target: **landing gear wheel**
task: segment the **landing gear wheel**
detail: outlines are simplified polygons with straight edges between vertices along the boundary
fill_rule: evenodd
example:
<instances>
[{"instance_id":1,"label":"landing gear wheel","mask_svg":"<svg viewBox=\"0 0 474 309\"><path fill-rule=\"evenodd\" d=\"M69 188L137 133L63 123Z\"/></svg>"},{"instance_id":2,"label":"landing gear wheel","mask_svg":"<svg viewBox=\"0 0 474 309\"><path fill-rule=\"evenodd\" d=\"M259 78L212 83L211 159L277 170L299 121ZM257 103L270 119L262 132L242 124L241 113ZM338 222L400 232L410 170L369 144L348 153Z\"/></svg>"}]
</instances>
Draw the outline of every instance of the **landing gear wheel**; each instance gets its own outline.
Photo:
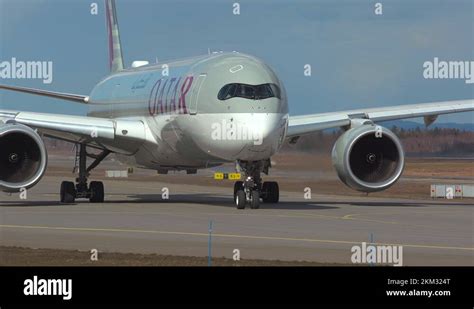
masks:
<instances>
[{"instance_id":1,"label":"landing gear wheel","mask_svg":"<svg viewBox=\"0 0 474 309\"><path fill-rule=\"evenodd\" d=\"M61 183L60 194L60 199L61 203L74 203L76 195L76 191L75 186L73 182L64 181Z\"/></svg>"},{"instance_id":2,"label":"landing gear wheel","mask_svg":"<svg viewBox=\"0 0 474 309\"><path fill-rule=\"evenodd\" d=\"M103 203L104 201L104 186L102 182L94 181L93 180L90 184L90 202L97 203Z\"/></svg>"},{"instance_id":3,"label":"landing gear wheel","mask_svg":"<svg viewBox=\"0 0 474 309\"><path fill-rule=\"evenodd\" d=\"M263 195L262 199L264 203L278 203L279 201L279 187L277 182L264 182L262 186L262 189Z\"/></svg>"},{"instance_id":4,"label":"landing gear wheel","mask_svg":"<svg viewBox=\"0 0 474 309\"><path fill-rule=\"evenodd\" d=\"M257 190L252 190L251 192L251 196L250 205L251 209L258 209L260 206L260 192Z\"/></svg>"},{"instance_id":5,"label":"landing gear wheel","mask_svg":"<svg viewBox=\"0 0 474 309\"><path fill-rule=\"evenodd\" d=\"M235 181L234 188L234 203L236 200L236 194L238 190L243 190L244 186L243 188L243 182L241 181L237 181L236 183Z\"/></svg>"},{"instance_id":6,"label":"landing gear wheel","mask_svg":"<svg viewBox=\"0 0 474 309\"><path fill-rule=\"evenodd\" d=\"M263 183L261 175L263 173L268 175L268 171L271 166L271 162L269 158L268 159L253 161L237 160L236 165L236 170L243 173L244 175L243 181L239 181L234 184L234 199L237 205L237 208L241 209L246 208L244 204L248 203L251 209L256 209L260 208L260 198L262 198L263 202L274 203L278 202L279 198L279 190L277 182L271 182ZM245 197L245 202L243 200Z\"/></svg>"},{"instance_id":7,"label":"landing gear wheel","mask_svg":"<svg viewBox=\"0 0 474 309\"><path fill-rule=\"evenodd\" d=\"M237 209L245 209L246 201L246 195L244 191L242 190L237 190L234 196L235 202Z\"/></svg>"},{"instance_id":8,"label":"landing gear wheel","mask_svg":"<svg viewBox=\"0 0 474 309\"><path fill-rule=\"evenodd\" d=\"M100 203L104 202L104 186L102 182L97 181L93 181L88 184L89 173L103 161L111 152L108 150L104 150L99 154L91 154L86 151L87 144L78 144L76 147L76 151L75 164L73 173L79 172L78 173L75 183L71 182L63 182L61 185L61 190L60 194L62 203L71 203L75 201L75 199L89 199L90 202L96 203ZM88 167L87 164L87 157L95 159Z\"/></svg>"}]
</instances>

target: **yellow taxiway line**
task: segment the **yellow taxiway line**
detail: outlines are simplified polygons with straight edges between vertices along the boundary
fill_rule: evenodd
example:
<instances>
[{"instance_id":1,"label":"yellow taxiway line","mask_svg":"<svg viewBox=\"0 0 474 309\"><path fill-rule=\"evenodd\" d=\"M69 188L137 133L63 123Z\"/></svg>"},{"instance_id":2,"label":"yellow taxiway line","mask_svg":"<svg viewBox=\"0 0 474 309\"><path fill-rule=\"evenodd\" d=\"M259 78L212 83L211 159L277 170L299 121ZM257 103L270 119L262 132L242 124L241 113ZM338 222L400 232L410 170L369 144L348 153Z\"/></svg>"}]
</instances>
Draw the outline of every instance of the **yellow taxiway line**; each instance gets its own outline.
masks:
<instances>
[{"instance_id":1,"label":"yellow taxiway line","mask_svg":"<svg viewBox=\"0 0 474 309\"><path fill-rule=\"evenodd\" d=\"M151 230L129 229L107 228L77 227L64 227L42 226L18 225L0 225L0 228L23 229L61 230L70 231L97 232L107 232L130 233L145 233L170 235L195 236L208 237L209 233L169 231ZM230 238L256 239L263 240L295 241L302 242L322 243L339 244L346 244L357 245L361 243L356 241L336 240L317 239L305 238L277 237L266 236L248 235L228 234L212 233L213 237ZM474 251L474 248L470 247L462 247L442 246L432 245L410 244L370 243L373 245L400 246L416 248L437 249L460 250Z\"/></svg>"}]
</instances>

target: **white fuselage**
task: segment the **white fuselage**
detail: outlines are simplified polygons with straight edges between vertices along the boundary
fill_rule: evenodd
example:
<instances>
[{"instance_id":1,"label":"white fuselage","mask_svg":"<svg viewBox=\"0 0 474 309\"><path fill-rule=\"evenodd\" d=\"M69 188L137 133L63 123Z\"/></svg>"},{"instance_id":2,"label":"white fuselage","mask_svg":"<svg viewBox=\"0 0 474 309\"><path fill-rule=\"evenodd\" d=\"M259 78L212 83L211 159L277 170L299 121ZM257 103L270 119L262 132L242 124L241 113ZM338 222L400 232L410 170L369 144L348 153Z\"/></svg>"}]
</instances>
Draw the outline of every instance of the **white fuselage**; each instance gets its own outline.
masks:
<instances>
[{"instance_id":1,"label":"white fuselage","mask_svg":"<svg viewBox=\"0 0 474 309\"><path fill-rule=\"evenodd\" d=\"M288 108L286 95L283 84L269 67L256 58L238 53L220 53L211 55L142 67L124 71L107 77L95 87L90 96L90 107L89 116L102 117L125 120L139 120L144 123L146 140L136 147L135 153L118 154L119 159L127 164L152 169L192 169L209 167L236 160L253 161L268 159L279 150L285 138L288 124ZM218 95L224 86L233 84L244 85L241 91L246 97L238 96L227 99L219 99ZM261 98L257 96L248 96L254 85L268 85L277 88L278 95Z\"/></svg>"}]
</instances>

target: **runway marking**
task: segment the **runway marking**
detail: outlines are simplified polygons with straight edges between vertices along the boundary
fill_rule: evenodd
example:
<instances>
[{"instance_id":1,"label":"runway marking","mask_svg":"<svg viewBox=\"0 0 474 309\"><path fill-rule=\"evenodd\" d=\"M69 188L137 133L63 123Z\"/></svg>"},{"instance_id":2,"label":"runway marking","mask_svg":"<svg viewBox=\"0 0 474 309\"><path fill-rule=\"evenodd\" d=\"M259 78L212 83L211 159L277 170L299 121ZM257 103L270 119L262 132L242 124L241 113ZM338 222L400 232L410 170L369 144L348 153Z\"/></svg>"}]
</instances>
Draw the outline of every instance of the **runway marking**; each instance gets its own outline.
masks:
<instances>
[{"instance_id":1,"label":"runway marking","mask_svg":"<svg viewBox=\"0 0 474 309\"><path fill-rule=\"evenodd\" d=\"M305 219L312 218L318 218L340 220L347 220L378 223L383 224L389 224L413 227L437 229L437 226L429 225L413 224L394 221L388 221L365 218L354 218L354 216L368 215L381 214L379 215L392 214L390 213L369 213L349 214L342 216L337 216L317 214L305 214L301 213L289 214L267 214L235 213L193 213L192 216L200 215L201 216L234 216L257 217L267 217L290 218L301 218ZM60 211L42 211L41 214L82 214L89 215L105 214L120 215L124 214L141 215L166 215L178 217L188 217L191 215L186 212L181 213L171 212L143 212L121 211ZM13 213L19 213L26 214L24 213L37 214L37 212L27 211L16 211ZM396 215L400 213L392 213Z\"/></svg>"},{"instance_id":2,"label":"runway marking","mask_svg":"<svg viewBox=\"0 0 474 309\"><path fill-rule=\"evenodd\" d=\"M415 225L411 224L401 223L394 221L390 221L378 220L363 218L355 218L352 216L356 216L365 215L367 214L349 214L344 216L340 219L347 220L365 221L387 224L406 225L411 226L423 227L423 225Z\"/></svg>"},{"instance_id":3,"label":"runway marking","mask_svg":"<svg viewBox=\"0 0 474 309\"><path fill-rule=\"evenodd\" d=\"M339 220L344 219L344 220L365 221L386 224L396 224L403 225L418 226L398 222L377 220L361 218L352 218L347 216L358 215L354 214L343 216L344 217L318 214L271 214L227 213L195 213L191 215L217 216L234 216L257 217L269 217L292 218L302 218L306 219L311 218L322 218ZM189 213L162 212L147 212L113 211L96 211L92 212L76 211L42 211L41 214L88 214L92 215L103 214L125 214L148 215L159 215L182 216L186 217L190 215ZM25 211L19 211L24 214L27 213L33 214L37 214L37 212ZM418 227L424 227L423 225Z\"/></svg>"},{"instance_id":4,"label":"runway marking","mask_svg":"<svg viewBox=\"0 0 474 309\"><path fill-rule=\"evenodd\" d=\"M342 219L347 220L364 221L381 223L388 224L400 225L407 226L425 228L437 228L436 226L430 225L417 224L403 223L395 221L387 221L370 219L362 218L354 218L354 216L371 215L399 215L400 213L396 212L398 213L368 213L350 214L343 216ZM415 214L421 214L426 215L423 213L416 213L415 211Z\"/></svg>"},{"instance_id":5,"label":"runway marking","mask_svg":"<svg viewBox=\"0 0 474 309\"><path fill-rule=\"evenodd\" d=\"M53 230L81 231L88 232L107 232L130 233L143 233L156 234L175 235L198 236L208 237L208 233L188 232L169 231L151 230L127 229L105 228L92 228L70 227L35 226L21 225L0 225L0 228L34 229ZM362 242L341 240L329 240L319 239L301 238L279 237L248 235L228 234L213 233L213 237L230 238L240 238L251 239L272 240L294 241L305 242L327 243L340 244L356 244L358 245ZM381 243L373 243L373 245L388 246L400 246L416 248L435 249L460 250L474 251L474 248L466 247L439 246L433 245L403 244Z\"/></svg>"}]
</instances>

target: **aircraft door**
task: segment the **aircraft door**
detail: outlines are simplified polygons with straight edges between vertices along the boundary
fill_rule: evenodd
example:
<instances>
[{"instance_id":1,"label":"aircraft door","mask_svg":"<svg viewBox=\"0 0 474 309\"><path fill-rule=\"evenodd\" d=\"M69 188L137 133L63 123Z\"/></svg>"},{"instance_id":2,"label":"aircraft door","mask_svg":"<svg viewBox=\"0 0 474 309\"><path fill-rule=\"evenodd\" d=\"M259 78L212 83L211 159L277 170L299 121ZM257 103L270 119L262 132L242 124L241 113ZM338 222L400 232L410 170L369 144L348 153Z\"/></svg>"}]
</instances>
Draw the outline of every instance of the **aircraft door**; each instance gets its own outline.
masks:
<instances>
[{"instance_id":1,"label":"aircraft door","mask_svg":"<svg viewBox=\"0 0 474 309\"><path fill-rule=\"evenodd\" d=\"M207 74L205 73L201 73L198 77L194 85L191 95L191 99L189 107L189 111L191 115L196 115L197 113L199 94L201 89L204 81L207 76Z\"/></svg>"}]
</instances>

